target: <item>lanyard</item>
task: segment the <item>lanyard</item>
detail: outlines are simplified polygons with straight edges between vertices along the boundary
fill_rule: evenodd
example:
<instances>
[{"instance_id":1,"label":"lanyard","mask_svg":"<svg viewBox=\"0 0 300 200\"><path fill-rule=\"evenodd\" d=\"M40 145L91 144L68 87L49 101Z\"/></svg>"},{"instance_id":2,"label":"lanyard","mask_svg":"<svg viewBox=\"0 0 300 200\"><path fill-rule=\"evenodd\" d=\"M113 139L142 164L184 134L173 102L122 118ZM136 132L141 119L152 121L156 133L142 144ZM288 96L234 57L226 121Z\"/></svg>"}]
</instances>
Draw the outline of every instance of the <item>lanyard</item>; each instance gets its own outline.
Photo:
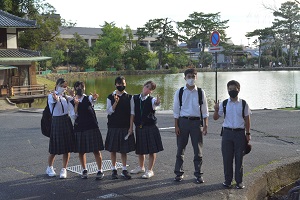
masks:
<instances>
[{"instance_id":1,"label":"lanyard","mask_svg":"<svg viewBox=\"0 0 300 200\"><path fill-rule=\"evenodd\" d=\"M145 105L142 106L142 99L140 97L140 109L141 117L142 119L143 110Z\"/></svg>"}]
</instances>

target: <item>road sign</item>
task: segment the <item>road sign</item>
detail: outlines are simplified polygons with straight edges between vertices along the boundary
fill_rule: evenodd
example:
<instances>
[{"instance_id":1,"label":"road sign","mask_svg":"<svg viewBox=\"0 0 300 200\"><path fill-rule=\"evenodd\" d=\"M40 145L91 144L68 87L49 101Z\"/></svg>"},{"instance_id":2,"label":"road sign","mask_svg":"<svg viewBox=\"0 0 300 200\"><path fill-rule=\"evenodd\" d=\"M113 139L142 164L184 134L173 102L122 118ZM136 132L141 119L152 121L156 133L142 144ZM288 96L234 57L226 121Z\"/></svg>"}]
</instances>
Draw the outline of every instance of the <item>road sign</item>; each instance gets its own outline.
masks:
<instances>
[{"instance_id":1,"label":"road sign","mask_svg":"<svg viewBox=\"0 0 300 200\"><path fill-rule=\"evenodd\" d=\"M213 46L218 46L218 45L220 41L220 35L218 31L214 31L211 35L210 37L210 41Z\"/></svg>"},{"instance_id":2,"label":"road sign","mask_svg":"<svg viewBox=\"0 0 300 200\"><path fill-rule=\"evenodd\" d=\"M224 50L225 49L221 46L217 46L219 47L209 47L209 52L211 53L220 52Z\"/></svg>"}]
</instances>

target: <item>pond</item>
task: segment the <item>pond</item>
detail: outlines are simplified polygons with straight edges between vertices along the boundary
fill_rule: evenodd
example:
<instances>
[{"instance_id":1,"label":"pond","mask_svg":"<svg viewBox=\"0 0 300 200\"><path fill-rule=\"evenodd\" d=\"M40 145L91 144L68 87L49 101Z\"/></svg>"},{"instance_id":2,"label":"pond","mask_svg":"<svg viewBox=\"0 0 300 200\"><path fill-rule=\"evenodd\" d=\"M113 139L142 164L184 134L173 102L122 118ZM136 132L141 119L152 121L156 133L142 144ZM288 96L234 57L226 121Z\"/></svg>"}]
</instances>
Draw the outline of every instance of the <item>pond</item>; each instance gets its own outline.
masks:
<instances>
[{"instance_id":1,"label":"pond","mask_svg":"<svg viewBox=\"0 0 300 200\"><path fill-rule=\"evenodd\" d=\"M217 72L217 100L223 100L228 98L227 88L226 85L229 80L237 80L241 85L241 90L239 96L247 101L251 109L262 109L266 108L271 109L289 107L295 107L296 103L295 97L296 93L300 95L300 71L245 71L241 72ZM158 110L173 110L173 104L174 94L176 90L185 85L185 82L183 73L179 73L176 74L127 75L125 76L127 84L126 91L131 94L137 94L141 92L143 85L146 81L151 80L157 84L157 89L153 92L153 96L160 95L162 103ZM101 110L106 109L106 97L115 89L114 82L115 76L105 76L107 77L88 78L84 81L86 85L86 93L88 94L95 91L100 95L95 108ZM199 72L197 75L196 85L205 90L208 101L209 109L213 111L214 101L216 97L215 72ZM40 101L36 101L33 106L36 107L44 107L40 105L45 105L45 100ZM71 87L76 80L69 80L69 84ZM298 99L298 101L298 107L300 104Z\"/></svg>"}]
</instances>

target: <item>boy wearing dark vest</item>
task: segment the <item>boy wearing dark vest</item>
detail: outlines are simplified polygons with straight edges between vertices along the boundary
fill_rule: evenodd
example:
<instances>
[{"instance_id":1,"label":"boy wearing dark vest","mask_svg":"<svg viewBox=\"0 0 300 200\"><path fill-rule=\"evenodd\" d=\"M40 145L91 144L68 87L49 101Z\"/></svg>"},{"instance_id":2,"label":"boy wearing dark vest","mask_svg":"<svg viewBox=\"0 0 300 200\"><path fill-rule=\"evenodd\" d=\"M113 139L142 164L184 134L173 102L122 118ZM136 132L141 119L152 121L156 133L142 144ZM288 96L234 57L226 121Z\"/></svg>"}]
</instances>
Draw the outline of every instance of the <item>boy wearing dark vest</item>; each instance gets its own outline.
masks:
<instances>
[{"instance_id":1,"label":"boy wearing dark vest","mask_svg":"<svg viewBox=\"0 0 300 200\"><path fill-rule=\"evenodd\" d=\"M109 94L107 98L108 130L105 143L105 149L110 152L112 164L112 179L118 179L118 176L116 166L116 154L118 151L121 155L122 166L123 164L121 176L125 179L132 179L127 170L127 153L135 150L135 139L133 134L129 131L130 127L131 106L130 103L132 96L125 91L126 84L125 77L119 75L115 80L115 85L116 89L113 93Z\"/></svg>"},{"instance_id":2,"label":"boy wearing dark vest","mask_svg":"<svg viewBox=\"0 0 300 200\"><path fill-rule=\"evenodd\" d=\"M136 141L136 153L139 157L139 166L131 171L132 174L137 174L142 172L146 172L141 177L146 179L151 178L154 174L153 169L156 158L156 153L162 151L163 151L163 147L161 138L159 130L156 124L157 118L156 120L155 113L156 107L160 105L160 99L149 96L156 87L156 84L152 81L148 81L144 84L143 89L141 94L134 95L131 101L131 129L132 131L133 121L135 125ZM148 170L145 171L144 160L145 162L145 154L149 154L149 159Z\"/></svg>"},{"instance_id":3,"label":"boy wearing dark vest","mask_svg":"<svg viewBox=\"0 0 300 200\"><path fill-rule=\"evenodd\" d=\"M174 172L176 176L174 180L179 182L182 181L184 172L183 166L184 158L184 154L190 135L194 153L194 174L196 183L203 183L204 181L202 175L203 173L201 169L202 165L202 158L203 136L207 134L209 112L205 93L203 89L197 87L195 83L197 79L197 71L192 68L191 69L187 69L184 73L186 84L183 88L176 91L174 98L174 105L173 109L175 121L175 131L177 138L177 150L175 167Z\"/></svg>"},{"instance_id":4,"label":"boy wearing dark vest","mask_svg":"<svg viewBox=\"0 0 300 200\"><path fill-rule=\"evenodd\" d=\"M219 104L219 101L215 102L213 119L217 120L224 115L224 121L222 127L222 151L225 182L223 182L223 186L227 188L232 188L233 170L233 161L235 158L235 173L236 189L242 189L245 187L243 183L243 157L245 153L247 143L251 140L250 131L250 116L251 112L249 107L247 103L243 100L238 97L238 94L240 90L240 83L234 80L232 80L227 83L227 87L228 93L230 97Z\"/></svg>"}]
</instances>

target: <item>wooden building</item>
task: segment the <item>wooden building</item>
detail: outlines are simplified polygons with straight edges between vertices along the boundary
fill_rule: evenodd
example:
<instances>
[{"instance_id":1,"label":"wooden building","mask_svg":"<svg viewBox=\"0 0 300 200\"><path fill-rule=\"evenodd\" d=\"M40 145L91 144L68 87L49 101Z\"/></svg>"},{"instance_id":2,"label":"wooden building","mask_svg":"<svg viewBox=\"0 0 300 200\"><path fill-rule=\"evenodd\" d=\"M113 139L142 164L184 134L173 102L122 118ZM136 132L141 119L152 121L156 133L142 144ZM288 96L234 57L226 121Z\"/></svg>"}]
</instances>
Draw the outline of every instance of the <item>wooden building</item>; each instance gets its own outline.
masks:
<instances>
[{"instance_id":1,"label":"wooden building","mask_svg":"<svg viewBox=\"0 0 300 200\"><path fill-rule=\"evenodd\" d=\"M39 61L51 59L51 57L45 57L41 56L40 52L28 50L26 49L18 48L18 36L19 32L32 28L37 28L36 20L30 20L21 18L1 10L0 11L0 99L8 99L14 103L29 103L29 106L33 102L35 98L44 98L46 95L46 90L45 85L37 85L36 74L36 63Z\"/></svg>"}]
</instances>

